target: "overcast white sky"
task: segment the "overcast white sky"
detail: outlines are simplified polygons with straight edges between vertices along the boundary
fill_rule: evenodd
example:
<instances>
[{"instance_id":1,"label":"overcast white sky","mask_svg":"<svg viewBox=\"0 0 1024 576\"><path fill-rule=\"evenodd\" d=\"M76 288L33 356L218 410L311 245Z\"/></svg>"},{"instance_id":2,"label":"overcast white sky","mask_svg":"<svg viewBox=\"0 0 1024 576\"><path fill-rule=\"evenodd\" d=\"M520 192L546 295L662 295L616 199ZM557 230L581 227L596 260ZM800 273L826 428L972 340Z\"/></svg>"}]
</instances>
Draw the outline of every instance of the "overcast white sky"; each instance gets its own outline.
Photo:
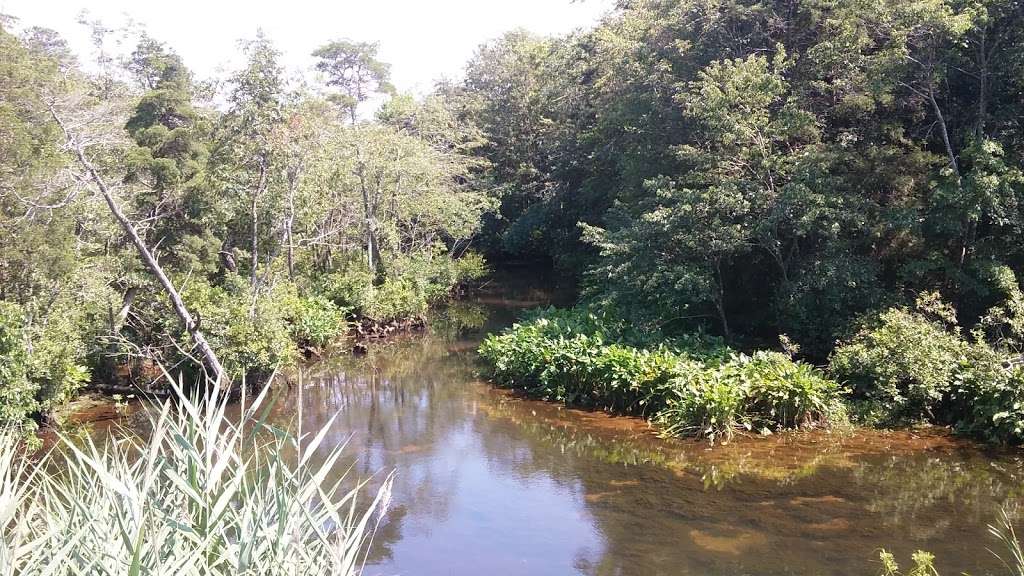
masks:
<instances>
[{"instance_id":1,"label":"overcast white sky","mask_svg":"<svg viewBox=\"0 0 1024 576\"><path fill-rule=\"evenodd\" d=\"M110 25L123 25L126 15L143 24L152 36L172 46L201 78L212 76L220 67L231 69L238 64L238 39L252 38L261 27L284 54L285 64L292 69L305 69L311 65L310 51L333 38L380 42L382 59L392 64L393 83L401 90L427 92L438 77L457 77L478 45L518 26L542 34L562 33L593 24L614 5L614 0L403 0L248 0L0 0L0 12L18 17L22 26L39 25L59 31L80 55L91 50L86 30L75 21L83 8Z\"/></svg>"}]
</instances>

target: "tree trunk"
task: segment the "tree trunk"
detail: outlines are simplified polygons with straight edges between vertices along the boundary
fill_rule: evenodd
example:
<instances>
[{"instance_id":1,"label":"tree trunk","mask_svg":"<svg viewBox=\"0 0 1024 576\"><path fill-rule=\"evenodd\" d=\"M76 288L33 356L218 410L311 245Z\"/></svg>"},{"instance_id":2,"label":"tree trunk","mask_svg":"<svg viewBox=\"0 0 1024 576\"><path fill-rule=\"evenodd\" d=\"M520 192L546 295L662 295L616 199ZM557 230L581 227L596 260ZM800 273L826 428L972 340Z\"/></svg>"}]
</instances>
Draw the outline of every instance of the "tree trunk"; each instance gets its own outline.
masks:
<instances>
[{"instance_id":1,"label":"tree trunk","mask_svg":"<svg viewBox=\"0 0 1024 576\"><path fill-rule=\"evenodd\" d=\"M127 289L123 296L122 304L119 310L115 313L111 307L110 324L110 330L113 335L119 335L129 313L134 300L139 290L139 287L133 286Z\"/></svg>"},{"instance_id":2,"label":"tree trunk","mask_svg":"<svg viewBox=\"0 0 1024 576\"><path fill-rule=\"evenodd\" d=\"M251 269L250 274L251 286L255 289L258 279L257 275L258 265L258 201L266 184L267 167L265 159L260 158L260 172L256 188L253 192L251 199L250 211L251 227L251 259L250 257Z\"/></svg>"},{"instance_id":3,"label":"tree trunk","mask_svg":"<svg viewBox=\"0 0 1024 576\"><path fill-rule=\"evenodd\" d=\"M360 159L358 166L358 174L364 209L364 223L366 231L367 253L369 268L374 274L374 283L379 284L383 282L386 274L382 261L376 234L375 212L374 204L371 200L365 177L365 167Z\"/></svg>"},{"instance_id":4,"label":"tree trunk","mask_svg":"<svg viewBox=\"0 0 1024 576\"><path fill-rule=\"evenodd\" d=\"M954 152L944 116L934 94L934 86L929 83L928 92L928 98L931 104L940 128L940 132L948 158L949 166L953 171L958 192L963 196L962 177L956 157ZM959 261L960 266L964 265L969 251L973 243L976 232L976 222L969 216L964 224L964 230Z\"/></svg>"},{"instance_id":5,"label":"tree trunk","mask_svg":"<svg viewBox=\"0 0 1024 576\"><path fill-rule=\"evenodd\" d=\"M719 319L722 327L723 335L727 342L731 339L731 332L724 306L724 288L722 282L722 278L720 262L717 258L714 261L714 267L716 275L716 282L714 298L714 303L719 316Z\"/></svg>"},{"instance_id":6,"label":"tree trunk","mask_svg":"<svg viewBox=\"0 0 1024 576\"><path fill-rule=\"evenodd\" d=\"M928 96L929 100L937 119L950 166L954 172L957 180L957 184L959 187L961 176L957 160L952 146L945 119L940 107L934 95L934 87L929 84Z\"/></svg>"},{"instance_id":7,"label":"tree trunk","mask_svg":"<svg viewBox=\"0 0 1024 576\"><path fill-rule=\"evenodd\" d=\"M134 226L121 210L108 187L96 169L86 157L81 147L68 135L68 141L73 147L79 162L86 171L91 181L96 185L112 213L137 249L145 265L157 279L167 294L177 315L190 335L201 355L205 366L212 373L211 377L218 381L226 380L227 376L216 354L205 338L174 285L165 273L155 257L138 233Z\"/></svg>"},{"instance_id":8,"label":"tree trunk","mask_svg":"<svg viewBox=\"0 0 1024 576\"><path fill-rule=\"evenodd\" d=\"M286 243L286 254L289 279L293 281L295 276L294 261L294 245L293 234L295 215L295 190L297 186L297 175L293 174L289 174L289 187L287 213L285 224Z\"/></svg>"},{"instance_id":9,"label":"tree trunk","mask_svg":"<svg viewBox=\"0 0 1024 576\"><path fill-rule=\"evenodd\" d=\"M988 81L989 71L988 63L987 30L987 25L981 29L981 35L977 52L978 56L978 78L979 82L978 89L978 118L976 123L975 136L976 140L980 141L984 138L987 113Z\"/></svg>"}]
</instances>

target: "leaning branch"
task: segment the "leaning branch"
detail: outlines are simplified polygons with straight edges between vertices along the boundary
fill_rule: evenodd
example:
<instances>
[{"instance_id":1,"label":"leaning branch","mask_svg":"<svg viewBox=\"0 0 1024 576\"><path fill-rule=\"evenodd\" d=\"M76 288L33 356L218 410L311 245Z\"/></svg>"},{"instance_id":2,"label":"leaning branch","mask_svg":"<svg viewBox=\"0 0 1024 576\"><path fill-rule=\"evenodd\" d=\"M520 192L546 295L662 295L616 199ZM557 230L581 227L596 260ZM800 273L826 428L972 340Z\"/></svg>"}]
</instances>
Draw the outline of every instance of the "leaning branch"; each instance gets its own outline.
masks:
<instances>
[{"instance_id":1,"label":"leaning branch","mask_svg":"<svg viewBox=\"0 0 1024 576\"><path fill-rule=\"evenodd\" d=\"M138 251L145 265L157 279L169 298L176 313L202 356L204 364L216 381L226 381L226 374L216 354L202 333L197 323L187 308L179 293L133 225L121 209L106 183L95 167L87 157L81 144L69 130L51 102L49 109L52 117L61 129L65 139L67 148L72 151L91 182L96 186L106 202L110 210Z\"/></svg>"}]
</instances>

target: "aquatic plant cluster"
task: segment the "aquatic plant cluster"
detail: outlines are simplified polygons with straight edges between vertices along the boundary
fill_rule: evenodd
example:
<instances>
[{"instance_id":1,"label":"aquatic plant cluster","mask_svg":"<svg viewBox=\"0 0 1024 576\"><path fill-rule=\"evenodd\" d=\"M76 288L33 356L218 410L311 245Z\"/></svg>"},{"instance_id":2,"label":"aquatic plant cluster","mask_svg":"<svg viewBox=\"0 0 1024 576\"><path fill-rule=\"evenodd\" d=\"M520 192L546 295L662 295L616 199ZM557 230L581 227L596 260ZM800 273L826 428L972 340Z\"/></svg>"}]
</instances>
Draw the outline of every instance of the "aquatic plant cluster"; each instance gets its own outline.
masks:
<instances>
[{"instance_id":1,"label":"aquatic plant cluster","mask_svg":"<svg viewBox=\"0 0 1024 576\"><path fill-rule=\"evenodd\" d=\"M827 425L846 419L838 384L814 367L778 352L761 351L748 355L731 350L715 339L700 337L662 341L651 348L637 342L643 338L623 326L584 309L549 309L535 312L499 335L490 335L479 348L494 381L541 398L624 413L642 415L656 422L665 434L698 436L713 440L731 437L736 430L768 431L800 427Z\"/></svg>"},{"instance_id":2,"label":"aquatic plant cluster","mask_svg":"<svg viewBox=\"0 0 1024 576\"><path fill-rule=\"evenodd\" d=\"M889 426L927 421L955 426L956 431L997 442L1016 443L1024 439L1024 371L1006 366L1007 356L982 340L968 341L961 337L958 330L930 316L924 299L917 310L893 309L883 312L874 322L836 350L826 371L776 351L737 352L716 339L700 335L677 339L635 330L623 321L585 308L536 310L501 334L489 336L479 348L490 377L500 385L522 390L538 398L648 417L665 435L727 438L736 430L769 431L846 423L851 416L860 423Z\"/></svg>"},{"instance_id":3,"label":"aquatic plant cluster","mask_svg":"<svg viewBox=\"0 0 1024 576\"><path fill-rule=\"evenodd\" d=\"M76 574L109 575L173 574L190 576L247 575L351 576L360 573L369 541L390 493L390 477L367 503L356 502L365 486L336 473L343 446L326 446L327 427L304 436L273 428L265 422L267 389L244 407L241 419L227 417L228 398L217 386L207 391L214 400L195 402L177 386L174 401L150 407L147 437L141 438L128 431L105 443L63 437L58 448L35 460L23 457L20 432L8 426L0 435L0 574Z\"/></svg>"}]
</instances>

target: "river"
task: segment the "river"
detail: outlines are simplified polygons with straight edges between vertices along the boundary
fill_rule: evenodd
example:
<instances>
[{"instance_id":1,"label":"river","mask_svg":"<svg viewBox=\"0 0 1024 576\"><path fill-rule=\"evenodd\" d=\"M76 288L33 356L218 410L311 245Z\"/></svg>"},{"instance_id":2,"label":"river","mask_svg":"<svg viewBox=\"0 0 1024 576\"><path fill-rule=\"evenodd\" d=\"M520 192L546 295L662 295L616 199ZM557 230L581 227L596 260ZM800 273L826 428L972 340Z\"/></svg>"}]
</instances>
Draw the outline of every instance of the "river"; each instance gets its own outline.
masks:
<instances>
[{"instance_id":1,"label":"river","mask_svg":"<svg viewBox=\"0 0 1024 576\"><path fill-rule=\"evenodd\" d=\"M362 358L344 354L310 368L303 376L301 395L296 384L280 398L273 418L294 424L300 409L304 429L315 430L335 417L328 443L346 443L353 474L378 479L395 470L394 497L375 537L366 576L638 575L861 575L878 573L878 549L888 548L906 563L917 548L934 552L942 575L1002 571L1000 562L985 548L997 546L986 528L1005 504L1015 515L1024 477L1024 465L1016 452L991 452L938 431L846 431L745 438L714 448L703 442L659 439L644 422L528 400L490 386L476 377L475 347L485 333L509 325L522 310L558 299L524 274L512 275L439 315L428 332L372 346Z\"/></svg>"}]
</instances>

